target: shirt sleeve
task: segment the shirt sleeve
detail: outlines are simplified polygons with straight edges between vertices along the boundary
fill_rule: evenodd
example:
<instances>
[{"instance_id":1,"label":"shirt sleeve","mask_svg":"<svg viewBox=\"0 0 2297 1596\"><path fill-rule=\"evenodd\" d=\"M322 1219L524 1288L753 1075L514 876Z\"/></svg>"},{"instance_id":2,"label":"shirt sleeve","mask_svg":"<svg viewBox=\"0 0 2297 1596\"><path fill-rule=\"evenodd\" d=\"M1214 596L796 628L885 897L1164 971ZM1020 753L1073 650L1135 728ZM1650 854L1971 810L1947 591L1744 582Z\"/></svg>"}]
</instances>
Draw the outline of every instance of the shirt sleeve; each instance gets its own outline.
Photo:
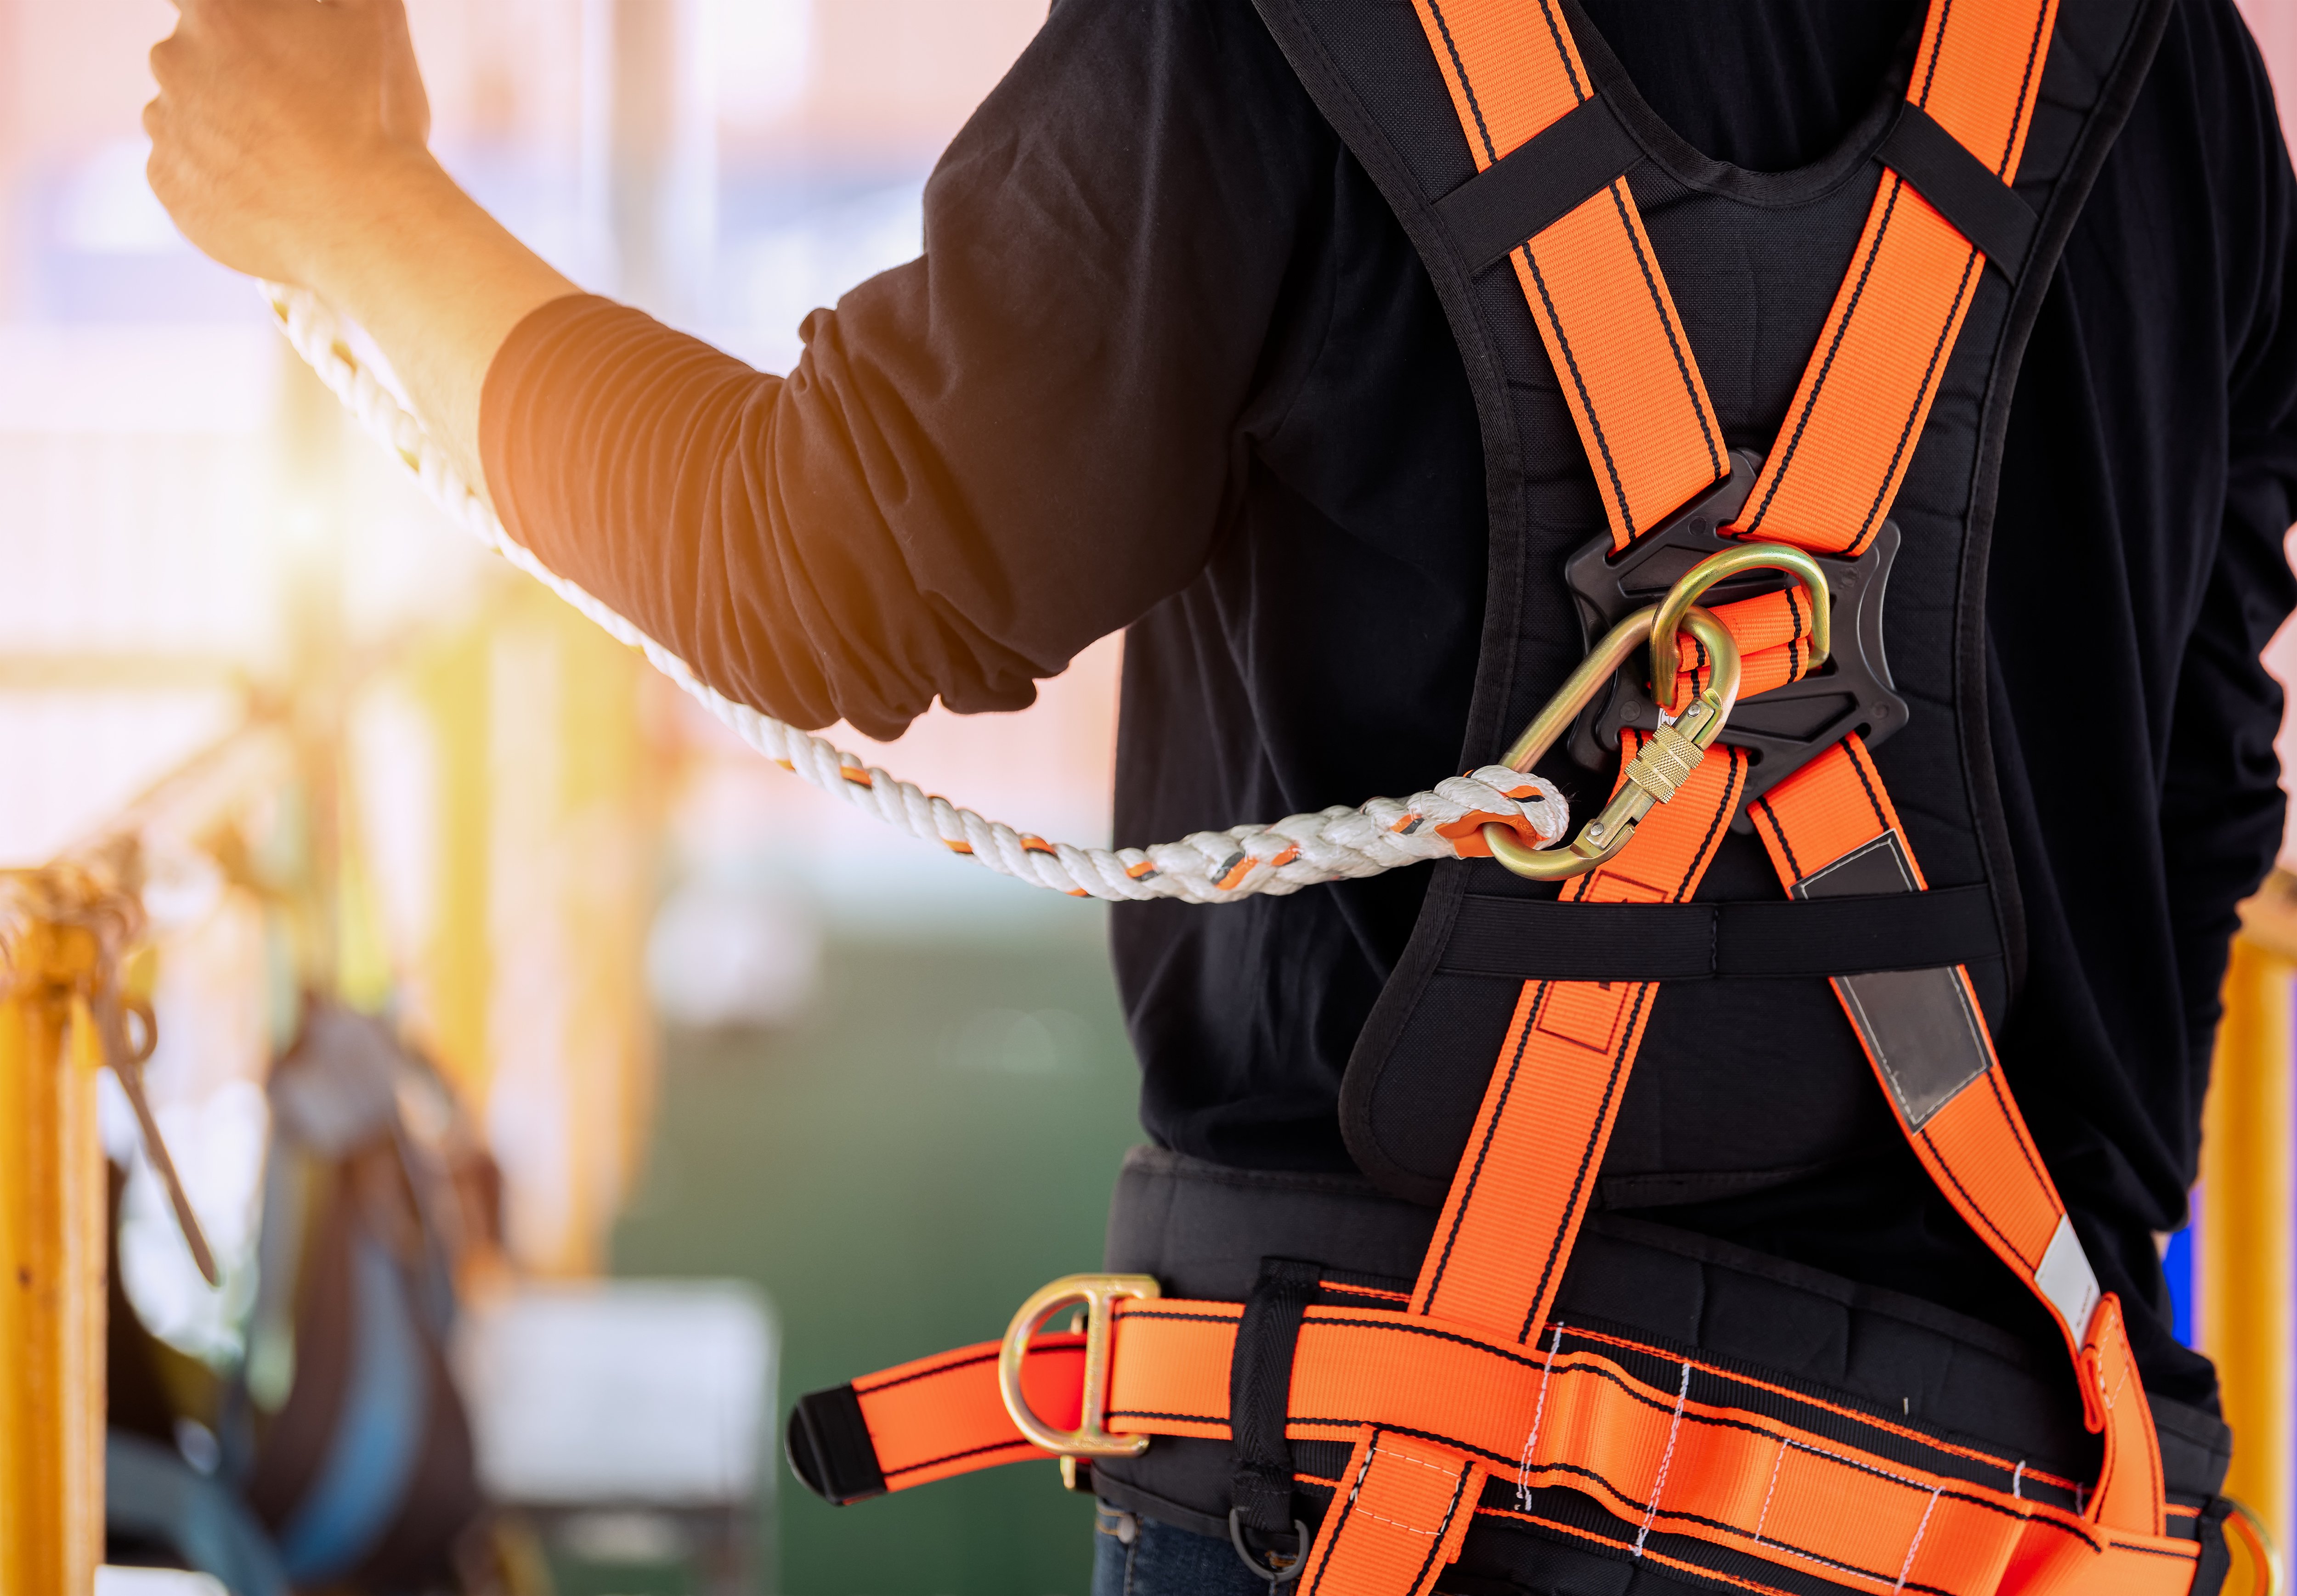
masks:
<instances>
[{"instance_id":1,"label":"shirt sleeve","mask_svg":"<svg viewBox=\"0 0 2297 1596\"><path fill-rule=\"evenodd\" d=\"M1302 216L1337 145L1249 7L1211 0L1060 0L1046 26L940 160L925 190L926 252L807 318L803 357L786 377L766 374L629 309L589 297L558 300L522 322L490 366L481 408L487 485L511 534L540 559L679 654L716 690L808 728L842 718L872 736L893 736L937 696L959 712L1018 709L1078 651L1189 584L1203 567L1244 469L1236 421L1250 403Z\"/></svg>"}]
</instances>

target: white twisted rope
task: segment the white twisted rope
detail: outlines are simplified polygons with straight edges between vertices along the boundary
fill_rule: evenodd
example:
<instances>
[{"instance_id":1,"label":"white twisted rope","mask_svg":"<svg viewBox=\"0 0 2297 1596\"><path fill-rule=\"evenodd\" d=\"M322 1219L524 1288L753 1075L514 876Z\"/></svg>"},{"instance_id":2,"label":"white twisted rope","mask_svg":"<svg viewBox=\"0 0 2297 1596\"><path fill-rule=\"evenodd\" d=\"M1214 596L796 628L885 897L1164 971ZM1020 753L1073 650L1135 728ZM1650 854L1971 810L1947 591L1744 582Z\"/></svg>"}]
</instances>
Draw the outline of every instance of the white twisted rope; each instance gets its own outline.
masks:
<instances>
[{"instance_id":1,"label":"white twisted rope","mask_svg":"<svg viewBox=\"0 0 2297 1596\"><path fill-rule=\"evenodd\" d=\"M1567 801L1548 782L1501 766L1487 766L1402 800L1375 798L1353 810L1338 806L1276 821L1194 834L1177 842L1115 851L1050 843L930 795L819 738L727 698L699 680L686 663L594 597L547 569L510 537L482 493L471 487L413 415L355 353L333 312L307 291L267 283L264 292L291 344L370 433L399 455L447 516L650 662L756 749L819 787L923 840L936 842L1003 875L1074 895L1120 901L1177 898L1203 903L1228 902L1257 893L1288 894L1312 884L1370 876L1420 861L1460 856L1443 831L1472 816L1524 823L1546 846L1563 835L1568 818Z\"/></svg>"}]
</instances>

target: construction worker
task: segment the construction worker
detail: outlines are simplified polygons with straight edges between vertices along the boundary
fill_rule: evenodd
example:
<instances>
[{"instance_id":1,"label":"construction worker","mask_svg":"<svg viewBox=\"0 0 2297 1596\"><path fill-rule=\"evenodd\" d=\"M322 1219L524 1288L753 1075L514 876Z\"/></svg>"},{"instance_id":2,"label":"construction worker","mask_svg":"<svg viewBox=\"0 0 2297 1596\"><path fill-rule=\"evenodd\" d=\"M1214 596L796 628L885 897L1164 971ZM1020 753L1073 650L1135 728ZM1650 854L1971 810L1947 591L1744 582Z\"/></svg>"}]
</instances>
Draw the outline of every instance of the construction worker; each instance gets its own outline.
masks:
<instances>
[{"instance_id":1,"label":"construction worker","mask_svg":"<svg viewBox=\"0 0 2297 1596\"><path fill-rule=\"evenodd\" d=\"M1011 711L1096 638L1127 635L1115 832L1124 843L1318 808L1490 762L1634 594L1610 572L1659 539L1778 539L1824 556L1844 703L1760 722L1756 691L1707 755L1628 778L1672 802L1566 902L1483 858L1228 906L1122 905L1112 934L1152 1142L1121 1174L1108 1258L1225 1325L1213 1415L1107 1411L1146 1452L1093 1459L1100 1592L1373 1591L2216 1589L2227 1444L2208 1362L2174 1341L2155 1238L2184 1223L2228 934L2281 843L2280 693L2259 654L2297 600L2282 541L2297 506L2297 300L2291 301L2293 181L2264 69L2231 0L1062 0L926 185L925 253L811 317L798 367L768 375L567 281L497 225L427 153L424 96L397 0L179 0L177 31L153 52L152 184L189 238L230 267L312 289L364 325L517 540L745 703L890 738L928 706ZM1302 1323L1402 1327L1416 1312L1490 1354L1520 1413L1502 1444L1437 1423L1303 1412L1329 1369ZM840 1500L967 1465L898 1462L881 1381L805 1411L801 1472ZM1526 1279L1455 1303L1443 1271L1480 1243L1477 1161L1525 1135L1518 1222L1477 1268ZM1766 596L1778 633L1731 629L1782 692L1810 667L1809 574ZM1641 710L1626 680L1581 753L1667 753L1670 674ZM1593 1459L1617 1415L1560 1436L1549 1415L1630 1391L1658 1427L1632 1459ZM1538 767L1593 816L1613 783L1560 745ZM1794 954L1733 927L1785 884ZM1954 1105L1992 1094L1983 1153L1950 1146ZM1136 1302L1117 1319L1120 1391L1152 1332ZM1577 1098L1565 1043L1611 1060L1601 1098ZM1903 278L1907 311L1876 332L1863 309ZM1811 849L1862 786L1873 818ZM1987 1512L2016 1538L1972 1573ZM1412 1506L1413 1469L1443 1482L1447 1506Z\"/></svg>"}]
</instances>

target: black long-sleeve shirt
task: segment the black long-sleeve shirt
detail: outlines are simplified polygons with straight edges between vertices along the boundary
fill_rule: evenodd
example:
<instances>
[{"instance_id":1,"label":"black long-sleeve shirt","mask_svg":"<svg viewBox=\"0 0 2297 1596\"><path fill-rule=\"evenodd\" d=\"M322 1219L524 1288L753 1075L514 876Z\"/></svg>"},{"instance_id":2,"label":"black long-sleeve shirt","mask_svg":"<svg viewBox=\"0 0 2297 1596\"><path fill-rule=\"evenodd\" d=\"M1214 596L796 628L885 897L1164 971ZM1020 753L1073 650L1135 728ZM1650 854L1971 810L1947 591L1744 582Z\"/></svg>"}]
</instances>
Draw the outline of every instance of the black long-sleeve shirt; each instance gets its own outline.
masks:
<instances>
[{"instance_id":1,"label":"black long-sleeve shirt","mask_svg":"<svg viewBox=\"0 0 2297 1596\"><path fill-rule=\"evenodd\" d=\"M1486 530L1478 432L1464 372L1425 274L1389 210L1288 69L1247 0L1058 0L1043 30L947 152L926 189L926 252L808 319L804 358L786 379L758 372L604 300L562 300L520 325L490 371L482 414L487 481L518 539L687 659L712 686L795 723L894 735L937 696L956 711L1014 710L1091 639L1128 629L1115 831L1128 844L1416 788L1458 769L1482 615ZM2290 302L2293 181L2262 66L2229 0L2181 0L2148 81L2065 253L2025 362L2006 448L1989 590L2000 770L2029 923L2028 975L1998 1041L2012 1080L2109 1288L2159 1303L2151 1236L2183 1218L2233 908L2269 867L2283 826L2273 744L2282 698L2257 656L2297 596L2281 547L2297 491L2297 305ZM1116 966L1144 1074L1142 1119L1160 1143L1235 1165L1347 1171L1335 1103L1349 1048L1414 922L1425 875L1407 872L1239 906L1125 905L1114 911ZM1585 9L1657 111L1706 154L1763 170L1814 160L1867 107L1920 12L1906 0L1585 0ZM1850 1174L1667 1218L2014 1320L1994 1268L1904 1154L1880 1147ZM2140 1355L2157 1390L2206 1401L2208 1370L2140 1325ZM1730 442L1767 447L1776 415Z\"/></svg>"}]
</instances>

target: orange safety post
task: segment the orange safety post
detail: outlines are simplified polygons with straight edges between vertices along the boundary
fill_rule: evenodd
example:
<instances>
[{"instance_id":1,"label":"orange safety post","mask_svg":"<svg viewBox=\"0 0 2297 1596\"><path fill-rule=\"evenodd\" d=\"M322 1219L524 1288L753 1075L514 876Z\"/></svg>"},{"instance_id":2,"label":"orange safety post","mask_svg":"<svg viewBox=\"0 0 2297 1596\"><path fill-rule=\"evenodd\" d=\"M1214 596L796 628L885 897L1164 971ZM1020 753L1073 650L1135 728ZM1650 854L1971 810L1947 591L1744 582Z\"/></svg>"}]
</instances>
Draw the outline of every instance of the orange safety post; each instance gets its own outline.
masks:
<instances>
[{"instance_id":1,"label":"orange safety post","mask_svg":"<svg viewBox=\"0 0 2297 1596\"><path fill-rule=\"evenodd\" d=\"M2278 871L2243 909L2243 933L2235 938L2224 990L2225 1006L2204 1119L2196 1263L2202 1346L2219 1369L2225 1416L2235 1434L2235 1449L2226 1490L2252 1509L2276 1540L2287 1545L2292 1526L2293 1444L2297 1442L2297 1180L2293 1180L2293 1134L2297 1134L2297 1094L2293 1094L2293 976L2297 975L2297 879Z\"/></svg>"}]
</instances>

